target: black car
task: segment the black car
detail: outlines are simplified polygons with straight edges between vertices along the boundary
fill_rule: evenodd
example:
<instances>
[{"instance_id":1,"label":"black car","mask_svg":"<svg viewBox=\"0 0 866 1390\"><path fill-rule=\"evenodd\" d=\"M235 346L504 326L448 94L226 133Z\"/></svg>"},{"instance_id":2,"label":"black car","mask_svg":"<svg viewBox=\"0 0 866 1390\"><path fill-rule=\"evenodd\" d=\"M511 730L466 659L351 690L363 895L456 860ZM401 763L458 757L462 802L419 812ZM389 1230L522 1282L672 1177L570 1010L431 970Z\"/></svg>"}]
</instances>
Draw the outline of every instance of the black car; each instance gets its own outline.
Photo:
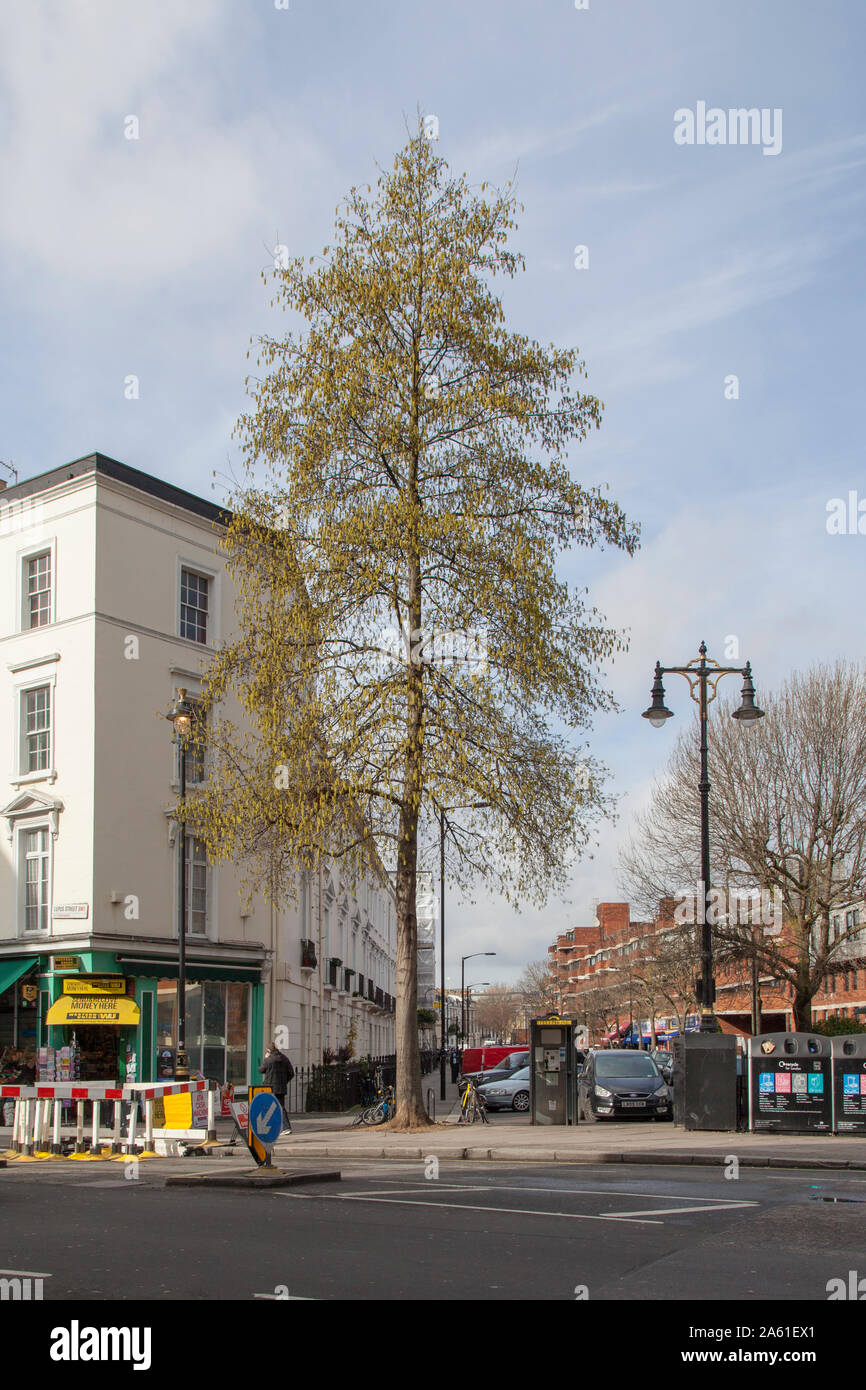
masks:
<instances>
[{"instance_id":1,"label":"black car","mask_svg":"<svg viewBox=\"0 0 866 1390\"><path fill-rule=\"evenodd\" d=\"M579 1079L578 1118L591 1122L610 1117L649 1117L672 1120L672 1099L671 1092L651 1055L637 1050L623 1049L595 1050L588 1055L584 1069Z\"/></svg>"}]
</instances>

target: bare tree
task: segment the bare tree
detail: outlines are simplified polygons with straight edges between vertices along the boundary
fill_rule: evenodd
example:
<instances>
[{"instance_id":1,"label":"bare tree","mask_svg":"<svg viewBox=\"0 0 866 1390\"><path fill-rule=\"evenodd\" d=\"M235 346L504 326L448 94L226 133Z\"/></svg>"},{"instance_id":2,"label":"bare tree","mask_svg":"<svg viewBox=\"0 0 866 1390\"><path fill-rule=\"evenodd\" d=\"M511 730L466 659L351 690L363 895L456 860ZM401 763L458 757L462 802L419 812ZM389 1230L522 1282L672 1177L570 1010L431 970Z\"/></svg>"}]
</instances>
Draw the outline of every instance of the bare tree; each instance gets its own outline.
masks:
<instances>
[{"instance_id":1,"label":"bare tree","mask_svg":"<svg viewBox=\"0 0 866 1390\"><path fill-rule=\"evenodd\" d=\"M777 694L763 698L767 717L746 733L729 718L731 706L723 703L708 722L712 879L724 896L715 929L720 944L734 956L758 955L760 966L791 986L796 1029L811 1028L811 1002L832 962L847 954L860 929L831 931L832 916L863 898L866 887L866 677L860 667L841 662L793 675ZM695 900L699 882L698 736L693 728L680 734L667 770L621 861L622 882L632 901L644 906L669 896ZM732 904L743 890L775 894L781 909L756 940L752 924L745 926Z\"/></svg>"},{"instance_id":2,"label":"bare tree","mask_svg":"<svg viewBox=\"0 0 866 1390\"><path fill-rule=\"evenodd\" d=\"M514 988L522 996L526 1012L529 1016L546 1014L552 1007L560 1007L560 988L547 960L538 960L528 964L519 977Z\"/></svg>"},{"instance_id":3,"label":"bare tree","mask_svg":"<svg viewBox=\"0 0 866 1390\"><path fill-rule=\"evenodd\" d=\"M473 1006L476 1020L478 1025L484 1033L498 1037L510 1037L521 1012L521 1001L510 985L502 983L495 983L473 996Z\"/></svg>"}]
</instances>

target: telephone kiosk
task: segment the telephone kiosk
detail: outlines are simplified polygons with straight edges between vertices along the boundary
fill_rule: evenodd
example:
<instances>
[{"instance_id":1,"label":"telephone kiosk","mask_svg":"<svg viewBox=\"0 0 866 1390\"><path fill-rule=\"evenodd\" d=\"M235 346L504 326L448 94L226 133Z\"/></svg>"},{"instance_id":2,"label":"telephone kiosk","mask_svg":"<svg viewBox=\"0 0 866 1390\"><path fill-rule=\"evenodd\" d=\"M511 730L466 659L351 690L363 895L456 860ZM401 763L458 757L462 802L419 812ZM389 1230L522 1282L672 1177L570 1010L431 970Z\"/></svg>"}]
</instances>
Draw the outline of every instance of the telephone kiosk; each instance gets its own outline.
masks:
<instances>
[{"instance_id":1,"label":"telephone kiosk","mask_svg":"<svg viewBox=\"0 0 866 1390\"><path fill-rule=\"evenodd\" d=\"M554 1015L530 1020L530 1111L532 1124L553 1124L564 1125L576 1123L576 1064L573 1020Z\"/></svg>"}]
</instances>

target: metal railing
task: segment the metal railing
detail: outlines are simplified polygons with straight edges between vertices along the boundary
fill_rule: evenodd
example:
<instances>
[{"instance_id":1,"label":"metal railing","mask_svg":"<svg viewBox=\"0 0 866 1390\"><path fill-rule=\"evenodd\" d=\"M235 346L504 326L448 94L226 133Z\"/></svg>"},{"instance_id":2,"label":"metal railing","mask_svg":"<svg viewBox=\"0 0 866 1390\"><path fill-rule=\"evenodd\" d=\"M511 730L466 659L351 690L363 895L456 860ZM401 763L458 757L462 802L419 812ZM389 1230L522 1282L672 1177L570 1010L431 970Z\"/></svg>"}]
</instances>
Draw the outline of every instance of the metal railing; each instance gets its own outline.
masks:
<instances>
[{"instance_id":1,"label":"metal railing","mask_svg":"<svg viewBox=\"0 0 866 1390\"><path fill-rule=\"evenodd\" d=\"M347 1111L360 1104L371 1103L374 1096L372 1087L375 1073L380 1068L383 1086L394 1085L396 1080L396 1060L395 1053L346 1063L336 1063L297 1068L286 1095L286 1107L289 1113L297 1114ZM421 1075L427 1075L438 1067L438 1052L425 1048L421 1054Z\"/></svg>"}]
</instances>

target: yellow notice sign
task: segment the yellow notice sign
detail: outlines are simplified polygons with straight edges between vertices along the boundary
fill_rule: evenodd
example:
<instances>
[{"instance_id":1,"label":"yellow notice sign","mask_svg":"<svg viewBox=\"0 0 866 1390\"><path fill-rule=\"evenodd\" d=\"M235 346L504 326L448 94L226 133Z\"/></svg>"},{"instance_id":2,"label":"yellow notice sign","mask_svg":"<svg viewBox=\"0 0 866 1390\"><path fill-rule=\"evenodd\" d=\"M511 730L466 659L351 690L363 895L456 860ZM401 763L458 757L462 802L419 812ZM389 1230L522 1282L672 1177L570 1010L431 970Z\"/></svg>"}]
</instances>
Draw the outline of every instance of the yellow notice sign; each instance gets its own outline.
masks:
<instances>
[{"instance_id":1,"label":"yellow notice sign","mask_svg":"<svg viewBox=\"0 0 866 1390\"><path fill-rule=\"evenodd\" d=\"M62 995L51 1007L45 1020L49 1026L63 1026L79 1024L134 1025L140 1022L140 1010L133 999L115 996L79 996Z\"/></svg>"},{"instance_id":2,"label":"yellow notice sign","mask_svg":"<svg viewBox=\"0 0 866 1390\"><path fill-rule=\"evenodd\" d=\"M125 995L127 991L127 979L123 976L100 976L93 975L75 977L63 980L62 985L63 993L69 995Z\"/></svg>"}]
</instances>

